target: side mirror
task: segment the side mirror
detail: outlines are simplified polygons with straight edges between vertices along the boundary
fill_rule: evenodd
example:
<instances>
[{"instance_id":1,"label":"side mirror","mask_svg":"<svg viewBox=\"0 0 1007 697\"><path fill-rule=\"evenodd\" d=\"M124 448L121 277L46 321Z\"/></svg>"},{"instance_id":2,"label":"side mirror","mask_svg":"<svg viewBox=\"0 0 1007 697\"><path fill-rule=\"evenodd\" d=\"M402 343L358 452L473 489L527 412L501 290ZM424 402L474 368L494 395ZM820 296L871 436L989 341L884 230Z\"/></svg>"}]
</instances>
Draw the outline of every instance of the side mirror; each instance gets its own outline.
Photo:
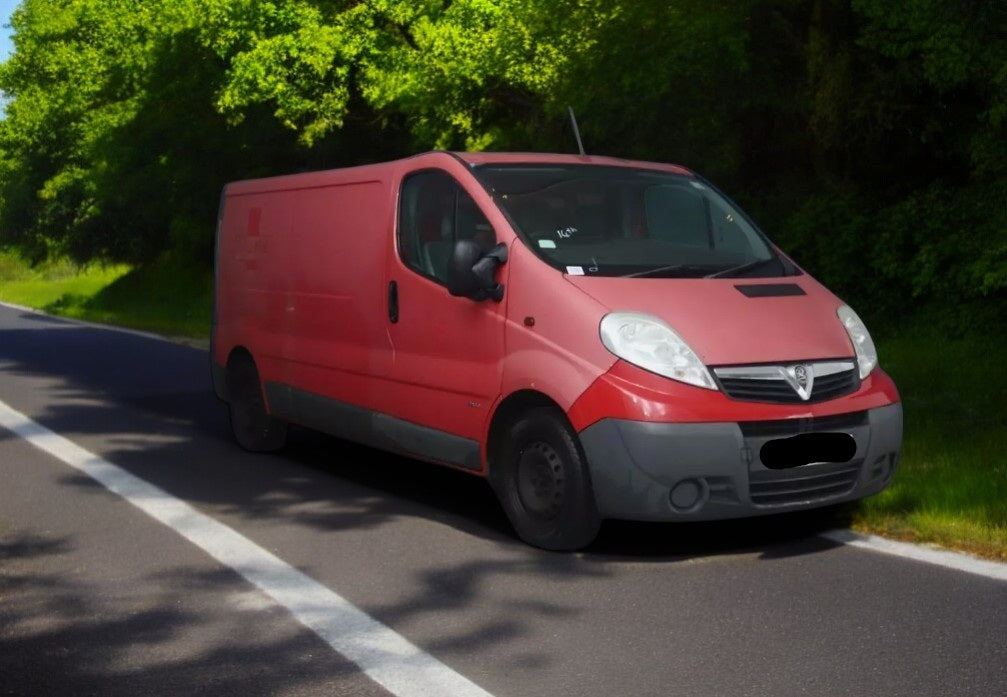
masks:
<instances>
[{"instance_id":1,"label":"side mirror","mask_svg":"<svg viewBox=\"0 0 1007 697\"><path fill-rule=\"evenodd\" d=\"M453 248L447 271L447 286L451 295L479 301L489 299L499 302L503 299L503 285L496 282L494 276L498 267L507 262L507 247L502 243L498 244L487 253L483 254L478 244L471 240L458 240Z\"/></svg>"}]
</instances>

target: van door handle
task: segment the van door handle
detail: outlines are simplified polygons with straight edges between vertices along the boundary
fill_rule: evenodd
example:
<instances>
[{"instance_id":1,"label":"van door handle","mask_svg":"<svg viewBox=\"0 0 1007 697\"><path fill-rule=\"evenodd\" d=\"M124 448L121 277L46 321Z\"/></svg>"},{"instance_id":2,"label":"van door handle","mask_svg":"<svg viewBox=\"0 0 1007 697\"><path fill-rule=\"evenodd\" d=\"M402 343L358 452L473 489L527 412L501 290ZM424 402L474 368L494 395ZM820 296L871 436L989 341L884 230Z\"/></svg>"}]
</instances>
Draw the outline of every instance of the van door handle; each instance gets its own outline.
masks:
<instances>
[{"instance_id":1,"label":"van door handle","mask_svg":"<svg viewBox=\"0 0 1007 697\"><path fill-rule=\"evenodd\" d=\"M388 315L391 323L397 323L399 318L399 310L398 289L396 281L390 281L388 288Z\"/></svg>"}]
</instances>

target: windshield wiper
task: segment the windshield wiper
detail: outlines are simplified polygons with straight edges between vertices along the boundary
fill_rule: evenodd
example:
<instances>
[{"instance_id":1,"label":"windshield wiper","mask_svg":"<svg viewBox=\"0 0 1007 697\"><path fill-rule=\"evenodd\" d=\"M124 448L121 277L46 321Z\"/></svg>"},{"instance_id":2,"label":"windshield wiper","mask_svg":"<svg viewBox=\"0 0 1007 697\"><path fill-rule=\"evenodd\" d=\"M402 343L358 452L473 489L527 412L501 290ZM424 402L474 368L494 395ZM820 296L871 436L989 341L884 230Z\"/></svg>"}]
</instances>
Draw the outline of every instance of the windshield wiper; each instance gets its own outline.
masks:
<instances>
[{"instance_id":1,"label":"windshield wiper","mask_svg":"<svg viewBox=\"0 0 1007 697\"><path fill-rule=\"evenodd\" d=\"M717 278L744 273L748 271L753 270L763 265L777 260L777 257L774 256L767 259L760 259L737 266L728 268L705 276L705 278Z\"/></svg>"},{"instance_id":2,"label":"windshield wiper","mask_svg":"<svg viewBox=\"0 0 1007 697\"><path fill-rule=\"evenodd\" d=\"M654 268L643 271L627 274L621 277L628 278L658 276L662 274L682 271L687 272L701 273L711 268L707 265L668 265Z\"/></svg>"}]
</instances>

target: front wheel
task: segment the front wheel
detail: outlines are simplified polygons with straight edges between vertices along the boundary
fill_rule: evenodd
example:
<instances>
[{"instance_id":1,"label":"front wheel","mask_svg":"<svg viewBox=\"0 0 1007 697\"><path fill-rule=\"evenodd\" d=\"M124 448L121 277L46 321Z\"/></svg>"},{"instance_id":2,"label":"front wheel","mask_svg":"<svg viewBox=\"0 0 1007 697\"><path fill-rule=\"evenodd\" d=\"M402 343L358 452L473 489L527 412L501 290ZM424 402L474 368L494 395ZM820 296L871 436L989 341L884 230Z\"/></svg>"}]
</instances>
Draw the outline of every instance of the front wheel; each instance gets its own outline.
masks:
<instances>
[{"instance_id":1,"label":"front wheel","mask_svg":"<svg viewBox=\"0 0 1007 697\"><path fill-rule=\"evenodd\" d=\"M574 550L588 545L597 535L600 523L587 465L574 432L562 414L553 408L537 408L527 412L512 423L505 433L497 456L491 464L491 481L503 508L520 538L532 545L549 550Z\"/></svg>"},{"instance_id":2,"label":"front wheel","mask_svg":"<svg viewBox=\"0 0 1007 697\"><path fill-rule=\"evenodd\" d=\"M267 411L257 369L251 358L246 356L237 356L228 365L228 401L230 421L233 435L241 447L252 452L271 452L281 449L286 442L287 428L286 423L270 415Z\"/></svg>"}]
</instances>

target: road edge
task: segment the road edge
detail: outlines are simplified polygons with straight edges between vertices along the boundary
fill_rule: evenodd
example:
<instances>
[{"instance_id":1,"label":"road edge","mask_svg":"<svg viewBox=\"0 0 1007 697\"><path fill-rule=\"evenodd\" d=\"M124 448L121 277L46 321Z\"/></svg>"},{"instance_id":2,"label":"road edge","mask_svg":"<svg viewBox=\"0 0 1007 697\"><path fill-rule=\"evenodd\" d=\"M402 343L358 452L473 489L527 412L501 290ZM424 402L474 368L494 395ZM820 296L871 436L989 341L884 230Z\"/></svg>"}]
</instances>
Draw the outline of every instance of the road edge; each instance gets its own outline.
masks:
<instances>
[{"instance_id":1,"label":"road edge","mask_svg":"<svg viewBox=\"0 0 1007 697\"><path fill-rule=\"evenodd\" d=\"M108 330L161 341L203 350L209 350L209 338L203 339L181 336L164 335L149 331L69 317L48 313L42 310L0 300L0 306L49 318L92 328Z\"/></svg>"}]
</instances>

